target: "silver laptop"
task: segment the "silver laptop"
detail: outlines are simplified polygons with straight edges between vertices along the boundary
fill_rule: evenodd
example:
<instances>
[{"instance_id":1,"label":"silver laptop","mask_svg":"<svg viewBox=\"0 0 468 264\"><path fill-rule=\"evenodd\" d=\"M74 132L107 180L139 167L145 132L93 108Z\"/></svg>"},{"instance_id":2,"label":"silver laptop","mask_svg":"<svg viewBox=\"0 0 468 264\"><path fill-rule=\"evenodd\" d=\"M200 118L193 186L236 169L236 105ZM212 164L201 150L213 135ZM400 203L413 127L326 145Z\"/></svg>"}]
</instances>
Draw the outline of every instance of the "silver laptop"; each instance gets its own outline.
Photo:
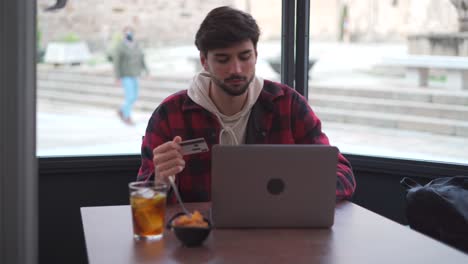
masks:
<instances>
[{"instance_id":1,"label":"silver laptop","mask_svg":"<svg viewBox=\"0 0 468 264\"><path fill-rule=\"evenodd\" d=\"M294 228L327 228L333 225L334 218L337 159L338 151L336 147L321 145L251 145L229 146L217 145L212 148L212 206L211 215L214 226L218 228L269 228L273 227Z\"/></svg>"}]
</instances>

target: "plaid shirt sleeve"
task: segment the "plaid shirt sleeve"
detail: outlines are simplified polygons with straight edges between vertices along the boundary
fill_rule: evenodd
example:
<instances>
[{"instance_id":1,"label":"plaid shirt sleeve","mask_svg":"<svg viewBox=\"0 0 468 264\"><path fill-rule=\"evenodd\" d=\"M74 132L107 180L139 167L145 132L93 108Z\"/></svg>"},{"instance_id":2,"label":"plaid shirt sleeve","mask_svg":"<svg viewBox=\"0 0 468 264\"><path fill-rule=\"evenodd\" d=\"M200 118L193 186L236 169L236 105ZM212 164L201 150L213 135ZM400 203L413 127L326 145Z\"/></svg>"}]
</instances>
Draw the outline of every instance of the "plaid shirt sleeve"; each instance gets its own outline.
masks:
<instances>
[{"instance_id":1,"label":"plaid shirt sleeve","mask_svg":"<svg viewBox=\"0 0 468 264\"><path fill-rule=\"evenodd\" d=\"M322 132L321 122L315 114L303 96L294 91L292 95L291 110L291 116L293 117L292 124L294 131L293 131L296 144L319 144L330 145L328 137ZM338 153L337 176L337 181L336 196L338 200L351 198L355 190L356 184L354 176L350 162L340 153Z\"/></svg>"},{"instance_id":2,"label":"plaid shirt sleeve","mask_svg":"<svg viewBox=\"0 0 468 264\"><path fill-rule=\"evenodd\" d=\"M146 131L141 148L141 163L137 178L139 181L147 179L154 176L153 149L164 143L172 140L176 136L181 136L183 140L204 137L210 149L215 142L218 126L214 123L217 121L205 113L208 113L200 107L195 105L187 96L186 91L184 90L168 97L159 105L153 113L148 123ZM210 200L210 193L211 187L210 183L211 153L207 152L196 155L188 155L183 157L186 163L184 170L176 175L176 183L183 200L189 202L204 202ZM177 201L170 191L168 194L168 202L173 203Z\"/></svg>"},{"instance_id":3,"label":"plaid shirt sleeve","mask_svg":"<svg viewBox=\"0 0 468 264\"><path fill-rule=\"evenodd\" d=\"M160 145L170 140L168 135L169 135L167 128L167 120L164 114L164 111L159 108L165 106L159 106L154 112L149 121L145 135L142 142L141 149L141 165L137 176L137 180L140 181L145 180L149 178L154 175L153 153L152 152L155 147Z\"/></svg>"},{"instance_id":4,"label":"plaid shirt sleeve","mask_svg":"<svg viewBox=\"0 0 468 264\"><path fill-rule=\"evenodd\" d=\"M172 119L177 119L180 117L174 118L174 115L181 115L181 113L173 110L179 108L179 100L180 94L178 93L165 99L154 111L148 123L141 147L141 165L137 177L138 181L146 179L154 175L153 152L154 148L164 143L173 139L173 134L170 125Z\"/></svg>"}]
</instances>

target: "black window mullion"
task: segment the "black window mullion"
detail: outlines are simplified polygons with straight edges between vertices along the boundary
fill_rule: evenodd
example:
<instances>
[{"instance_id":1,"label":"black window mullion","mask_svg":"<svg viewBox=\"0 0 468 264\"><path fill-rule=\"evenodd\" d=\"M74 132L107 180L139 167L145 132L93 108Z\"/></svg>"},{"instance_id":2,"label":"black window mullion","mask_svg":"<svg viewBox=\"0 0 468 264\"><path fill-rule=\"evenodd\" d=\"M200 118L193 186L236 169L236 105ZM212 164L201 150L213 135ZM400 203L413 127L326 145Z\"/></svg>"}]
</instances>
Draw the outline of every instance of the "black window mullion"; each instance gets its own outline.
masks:
<instances>
[{"instance_id":1,"label":"black window mullion","mask_svg":"<svg viewBox=\"0 0 468 264\"><path fill-rule=\"evenodd\" d=\"M290 87L294 87L294 60L295 26L295 1L291 0L282 0L282 27L281 50L281 82L290 86Z\"/></svg>"},{"instance_id":2,"label":"black window mullion","mask_svg":"<svg viewBox=\"0 0 468 264\"><path fill-rule=\"evenodd\" d=\"M295 88L299 93L308 98L308 84L309 54L309 28L310 0L297 0L297 22L296 35L297 39L296 44L296 57L295 74Z\"/></svg>"}]
</instances>

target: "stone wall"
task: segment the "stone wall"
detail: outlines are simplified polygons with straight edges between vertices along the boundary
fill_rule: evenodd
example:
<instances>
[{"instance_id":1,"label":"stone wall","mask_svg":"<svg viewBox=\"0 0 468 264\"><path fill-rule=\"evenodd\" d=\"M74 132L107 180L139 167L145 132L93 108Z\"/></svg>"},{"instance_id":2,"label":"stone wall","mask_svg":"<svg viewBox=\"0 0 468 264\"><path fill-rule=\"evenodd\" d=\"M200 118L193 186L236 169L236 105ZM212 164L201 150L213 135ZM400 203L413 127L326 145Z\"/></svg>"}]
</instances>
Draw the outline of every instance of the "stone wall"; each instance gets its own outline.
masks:
<instances>
[{"instance_id":1,"label":"stone wall","mask_svg":"<svg viewBox=\"0 0 468 264\"><path fill-rule=\"evenodd\" d=\"M395 1L389 0L384 1L378 0L339 0L342 4L347 3L349 8L351 38L357 41L391 41L395 40L400 41L406 39L408 35L415 34L442 32L440 33L457 32L458 26L456 10L449 0L399 0Z\"/></svg>"},{"instance_id":2,"label":"stone wall","mask_svg":"<svg viewBox=\"0 0 468 264\"><path fill-rule=\"evenodd\" d=\"M134 26L138 38L145 47L179 44L191 45L199 25L208 11L217 6L228 5L247 11L255 17L262 31L261 40L279 40L281 36L281 0L125 0L70 0L64 9L53 12L43 12L44 7L55 1L49 0L38 1L38 23L41 34L41 47L45 46L47 42L60 39L74 33L87 42L92 50L105 49L114 35L120 32L125 25ZM458 26L456 9L449 0L318 0L311 1L310 40L335 41L339 39L342 26L342 15L344 4L348 5L348 20L347 27L351 41L405 41L410 34L444 33L457 32Z\"/></svg>"},{"instance_id":3,"label":"stone wall","mask_svg":"<svg viewBox=\"0 0 468 264\"><path fill-rule=\"evenodd\" d=\"M155 46L181 42L188 43L193 43L194 35L206 13L214 7L221 5L232 5L234 1L230 0L137 0L127 1L111 0L69 0L65 8L54 12L42 12L46 2L38 2L38 22L42 37L41 44L43 45L50 41L62 39L71 34L76 34L83 40L87 41L92 50L104 49L115 33L120 33L125 26L130 25L135 29L137 37L144 46Z\"/></svg>"}]
</instances>

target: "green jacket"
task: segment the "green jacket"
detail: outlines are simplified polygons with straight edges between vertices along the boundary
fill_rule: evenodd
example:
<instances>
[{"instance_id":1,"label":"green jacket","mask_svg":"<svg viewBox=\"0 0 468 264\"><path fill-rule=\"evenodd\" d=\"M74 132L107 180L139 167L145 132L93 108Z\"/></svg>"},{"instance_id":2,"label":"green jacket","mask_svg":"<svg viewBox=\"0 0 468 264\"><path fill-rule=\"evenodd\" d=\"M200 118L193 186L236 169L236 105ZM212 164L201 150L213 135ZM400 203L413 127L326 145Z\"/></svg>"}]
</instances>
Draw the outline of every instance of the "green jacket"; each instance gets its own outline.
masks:
<instances>
[{"instance_id":1,"label":"green jacket","mask_svg":"<svg viewBox=\"0 0 468 264\"><path fill-rule=\"evenodd\" d=\"M123 41L116 47L115 53L113 57L114 69L116 78L129 77L136 77L140 76L141 72L144 71L148 72L145 62L143 52L136 42L132 47Z\"/></svg>"}]
</instances>

